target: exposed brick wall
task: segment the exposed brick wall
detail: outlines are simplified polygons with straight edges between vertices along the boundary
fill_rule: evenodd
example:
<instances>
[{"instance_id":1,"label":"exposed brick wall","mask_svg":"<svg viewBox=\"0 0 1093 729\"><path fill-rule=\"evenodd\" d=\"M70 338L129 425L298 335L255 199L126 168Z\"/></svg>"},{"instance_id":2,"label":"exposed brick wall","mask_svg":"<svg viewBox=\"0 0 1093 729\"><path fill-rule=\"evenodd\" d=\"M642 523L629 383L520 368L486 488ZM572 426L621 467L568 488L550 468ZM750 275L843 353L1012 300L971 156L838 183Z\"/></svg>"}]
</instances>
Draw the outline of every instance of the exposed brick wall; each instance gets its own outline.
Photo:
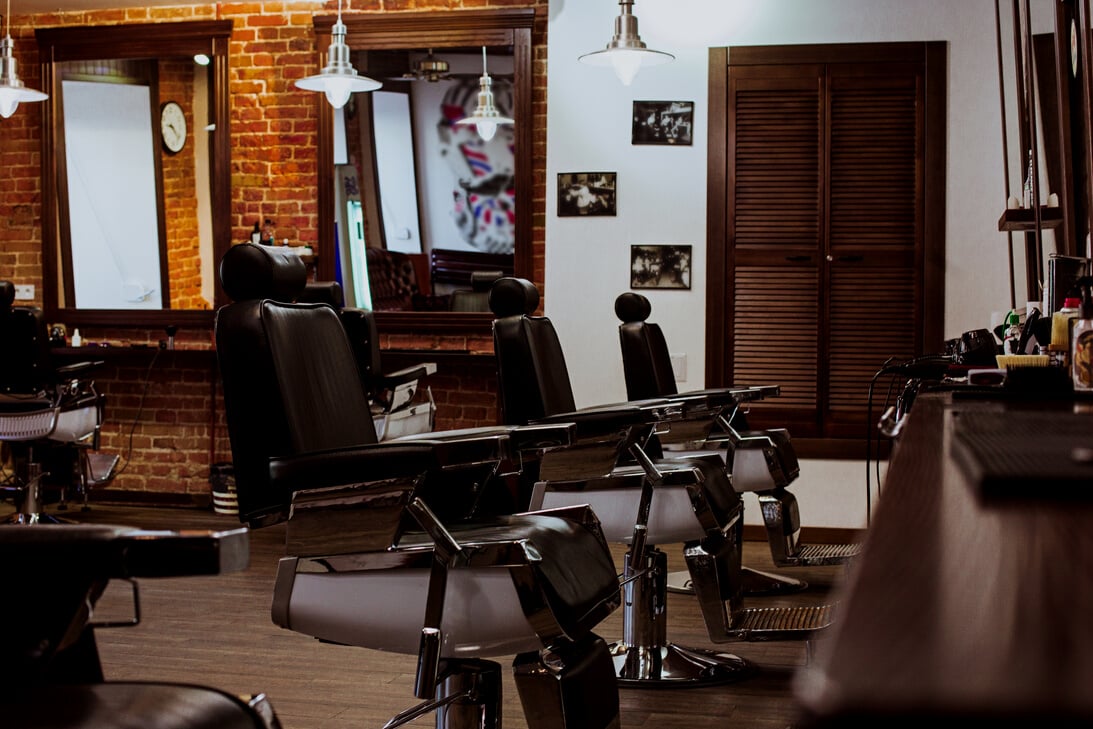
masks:
<instances>
[{"instance_id":1,"label":"exposed brick wall","mask_svg":"<svg viewBox=\"0 0 1093 729\"><path fill-rule=\"evenodd\" d=\"M42 89L33 28L222 18L234 20L230 51L232 232L234 241L248 240L254 221L269 218L277 223L277 237L314 246L317 241L316 172L318 106L323 98L294 88L293 80L314 73L319 63L311 16L337 12L337 1L319 6L312 2L225 3L14 16L10 24L20 76L29 87ZM149 370L152 352L139 352L137 357L110 358L95 380L107 397L107 416L103 431L103 450L126 456L132 436L131 461L110 489L207 496L209 463L231 459L221 400L213 394L217 379L212 356L162 354ZM41 286L41 105L26 104L0 126L0 278ZM494 7L534 7L538 9L533 35L533 108L535 135L533 150L533 212L534 281L544 281L546 132L546 52L547 0L345 0L342 13L480 9ZM438 428L465 427L495 423L497 410L496 385L491 359L444 364L430 383L438 408ZM382 347L493 352L489 337L440 337L409 334L383 336ZM80 329L88 341L157 341L165 336L161 331ZM211 333L180 331L178 347L210 347Z\"/></svg>"}]
</instances>

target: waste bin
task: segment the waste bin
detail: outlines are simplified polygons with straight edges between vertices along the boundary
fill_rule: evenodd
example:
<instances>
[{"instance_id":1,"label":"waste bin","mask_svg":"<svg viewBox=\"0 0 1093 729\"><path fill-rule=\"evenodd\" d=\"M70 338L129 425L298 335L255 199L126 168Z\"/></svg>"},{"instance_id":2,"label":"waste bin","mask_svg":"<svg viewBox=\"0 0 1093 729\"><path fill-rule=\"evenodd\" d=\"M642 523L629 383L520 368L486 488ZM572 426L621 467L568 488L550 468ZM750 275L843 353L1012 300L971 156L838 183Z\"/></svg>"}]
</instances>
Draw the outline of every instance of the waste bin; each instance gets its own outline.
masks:
<instances>
[{"instance_id":1,"label":"waste bin","mask_svg":"<svg viewBox=\"0 0 1093 729\"><path fill-rule=\"evenodd\" d=\"M219 462L211 465L209 479L212 490L214 512L233 515L238 515L238 503L237 499L233 464L229 462Z\"/></svg>"}]
</instances>

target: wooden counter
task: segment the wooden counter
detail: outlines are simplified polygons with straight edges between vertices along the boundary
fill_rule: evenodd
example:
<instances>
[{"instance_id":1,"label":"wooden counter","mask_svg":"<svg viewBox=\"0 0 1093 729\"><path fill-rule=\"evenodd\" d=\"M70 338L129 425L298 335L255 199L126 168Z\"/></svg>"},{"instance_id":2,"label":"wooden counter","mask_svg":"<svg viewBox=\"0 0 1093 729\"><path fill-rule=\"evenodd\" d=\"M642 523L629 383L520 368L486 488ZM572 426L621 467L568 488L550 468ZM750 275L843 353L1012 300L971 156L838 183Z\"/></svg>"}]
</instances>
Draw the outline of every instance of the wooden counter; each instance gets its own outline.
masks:
<instances>
[{"instance_id":1,"label":"wooden counter","mask_svg":"<svg viewBox=\"0 0 1093 729\"><path fill-rule=\"evenodd\" d=\"M1089 405L1066 401L1040 406L937 393L919 395L895 449L862 556L834 597L841 602L836 625L829 638L818 642L816 659L796 676L795 695L808 716L801 726L925 726L933 719L959 719L964 726L1093 726L1093 464L1085 488L1064 491L1049 479L1033 479L1021 493L985 491L954 456L961 413L987 413L1016 426L1014 413L1054 411L1082 427L1079 438L1093 446L1093 415L1082 415ZM1037 436L1027 443L1035 457Z\"/></svg>"}]
</instances>

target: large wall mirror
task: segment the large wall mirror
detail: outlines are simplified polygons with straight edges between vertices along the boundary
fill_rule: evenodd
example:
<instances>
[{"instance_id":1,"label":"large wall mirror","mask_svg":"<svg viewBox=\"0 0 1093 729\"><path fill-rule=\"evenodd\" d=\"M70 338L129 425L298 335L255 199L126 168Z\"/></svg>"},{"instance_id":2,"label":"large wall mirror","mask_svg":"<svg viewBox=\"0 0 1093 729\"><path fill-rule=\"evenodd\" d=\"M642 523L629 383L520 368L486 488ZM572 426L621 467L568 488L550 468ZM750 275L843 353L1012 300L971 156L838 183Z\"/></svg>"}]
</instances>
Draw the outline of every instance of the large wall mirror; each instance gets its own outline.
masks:
<instances>
[{"instance_id":1,"label":"large wall mirror","mask_svg":"<svg viewBox=\"0 0 1093 729\"><path fill-rule=\"evenodd\" d=\"M50 96L43 108L42 176L43 300L48 319L74 325L127 326L210 326L215 308L223 302L214 269L230 241L230 143L228 109L228 49L232 20L38 29L37 34L44 83Z\"/></svg>"},{"instance_id":2,"label":"large wall mirror","mask_svg":"<svg viewBox=\"0 0 1093 729\"><path fill-rule=\"evenodd\" d=\"M321 95L315 98L320 107L318 166L319 245L316 277L325 280L340 280L347 289L353 288L352 273L363 268L348 258L354 248L343 245L348 228L359 233L362 248L409 253L418 257L417 278L432 276L432 250L472 252L476 267L530 277L532 273L532 48L533 9L497 10L343 15L348 41L358 71L385 84L379 93L356 94L342 111L334 112ZM429 279L427 289L433 294L424 304L393 309L376 301L376 319L381 331L488 331L492 317L488 313L452 311L445 281ZM484 46L499 108L516 121L511 127L503 127L489 143L459 135L475 135L473 127L455 129L448 121L477 96ZM320 52L325 54L335 16L318 16L314 21ZM345 211L347 188L359 192L360 214ZM407 191L396 198L398 186Z\"/></svg>"}]
</instances>

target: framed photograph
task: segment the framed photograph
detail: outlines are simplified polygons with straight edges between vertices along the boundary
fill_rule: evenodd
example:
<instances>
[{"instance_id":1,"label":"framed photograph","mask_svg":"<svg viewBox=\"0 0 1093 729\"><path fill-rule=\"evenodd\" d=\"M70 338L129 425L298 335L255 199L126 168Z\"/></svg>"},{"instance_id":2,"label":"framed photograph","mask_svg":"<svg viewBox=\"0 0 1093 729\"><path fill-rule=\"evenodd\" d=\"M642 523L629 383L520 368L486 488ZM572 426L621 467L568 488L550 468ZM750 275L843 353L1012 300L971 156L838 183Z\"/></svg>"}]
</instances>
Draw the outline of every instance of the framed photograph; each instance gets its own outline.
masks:
<instances>
[{"instance_id":1,"label":"framed photograph","mask_svg":"<svg viewBox=\"0 0 1093 729\"><path fill-rule=\"evenodd\" d=\"M631 245L631 289L691 289L691 279L692 245Z\"/></svg>"},{"instance_id":2,"label":"framed photograph","mask_svg":"<svg viewBox=\"0 0 1093 729\"><path fill-rule=\"evenodd\" d=\"M693 145L694 102L686 101L633 101L632 145Z\"/></svg>"},{"instance_id":3,"label":"framed photograph","mask_svg":"<svg viewBox=\"0 0 1093 729\"><path fill-rule=\"evenodd\" d=\"M611 172L558 173L558 216L616 216L616 173Z\"/></svg>"}]
</instances>

